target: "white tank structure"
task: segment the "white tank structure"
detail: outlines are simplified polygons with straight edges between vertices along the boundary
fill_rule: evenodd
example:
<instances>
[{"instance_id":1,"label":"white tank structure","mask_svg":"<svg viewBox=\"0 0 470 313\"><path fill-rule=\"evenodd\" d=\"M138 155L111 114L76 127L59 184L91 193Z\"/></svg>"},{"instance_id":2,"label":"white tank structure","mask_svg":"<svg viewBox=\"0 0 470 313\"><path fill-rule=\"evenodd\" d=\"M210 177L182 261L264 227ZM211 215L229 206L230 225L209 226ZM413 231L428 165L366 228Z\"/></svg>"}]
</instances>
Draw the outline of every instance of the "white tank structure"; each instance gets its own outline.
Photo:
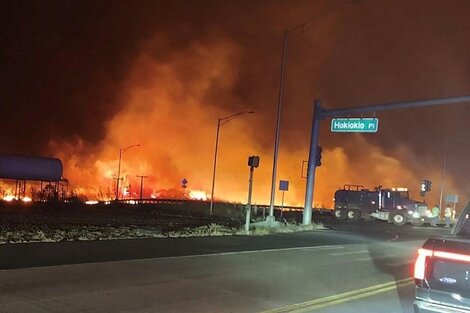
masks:
<instances>
[{"instance_id":1,"label":"white tank structure","mask_svg":"<svg viewBox=\"0 0 470 313\"><path fill-rule=\"evenodd\" d=\"M57 182L61 181L63 173L63 165L60 159L54 158L38 157L14 155L0 155L0 179L9 179L31 181Z\"/></svg>"}]
</instances>

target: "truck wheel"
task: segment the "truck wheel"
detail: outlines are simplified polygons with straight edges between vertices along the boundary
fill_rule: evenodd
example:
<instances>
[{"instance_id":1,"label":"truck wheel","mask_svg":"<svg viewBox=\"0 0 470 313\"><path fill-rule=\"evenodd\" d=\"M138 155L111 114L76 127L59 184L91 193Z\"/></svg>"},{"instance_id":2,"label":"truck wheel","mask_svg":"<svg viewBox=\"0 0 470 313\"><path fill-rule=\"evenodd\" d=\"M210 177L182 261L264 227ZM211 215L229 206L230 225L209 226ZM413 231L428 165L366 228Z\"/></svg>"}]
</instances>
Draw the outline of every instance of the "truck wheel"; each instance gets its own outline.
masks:
<instances>
[{"instance_id":1,"label":"truck wheel","mask_svg":"<svg viewBox=\"0 0 470 313\"><path fill-rule=\"evenodd\" d=\"M337 220L345 220L347 218L346 211L347 210L341 209L335 209L334 214L334 215Z\"/></svg>"},{"instance_id":2,"label":"truck wheel","mask_svg":"<svg viewBox=\"0 0 470 313\"><path fill-rule=\"evenodd\" d=\"M398 211L391 214L391 218L392 222L396 225L401 226L405 224L406 224L406 219L405 215L401 212Z\"/></svg>"},{"instance_id":3,"label":"truck wheel","mask_svg":"<svg viewBox=\"0 0 470 313\"><path fill-rule=\"evenodd\" d=\"M422 218L412 218L411 220L410 218L410 223L414 226L422 226L424 223L424 219Z\"/></svg>"},{"instance_id":4,"label":"truck wheel","mask_svg":"<svg viewBox=\"0 0 470 313\"><path fill-rule=\"evenodd\" d=\"M347 211L347 219L351 221L358 221L360 219L360 215L361 215L359 210L353 209Z\"/></svg>"}]
</instances>

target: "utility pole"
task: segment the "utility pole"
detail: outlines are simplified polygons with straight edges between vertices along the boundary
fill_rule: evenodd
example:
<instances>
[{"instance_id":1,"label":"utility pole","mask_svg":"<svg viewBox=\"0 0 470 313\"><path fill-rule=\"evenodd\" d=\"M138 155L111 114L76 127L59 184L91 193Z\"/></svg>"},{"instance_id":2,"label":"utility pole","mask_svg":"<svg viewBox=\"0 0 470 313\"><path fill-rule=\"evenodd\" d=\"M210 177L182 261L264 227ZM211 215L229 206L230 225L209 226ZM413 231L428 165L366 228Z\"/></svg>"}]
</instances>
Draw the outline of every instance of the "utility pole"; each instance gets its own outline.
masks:
<instances>
[{"instance_id":1,"label":"utility pole","mask_svg":"<svg viewBox=\"0 0 470 313\"><path fill-rule=\"evenodd\" d=\"M143 180L146 178L148 178L148 176L137 175L136 177L140 178L140 201L144 200L143 199Z\"/></svg>"}]
</instances>

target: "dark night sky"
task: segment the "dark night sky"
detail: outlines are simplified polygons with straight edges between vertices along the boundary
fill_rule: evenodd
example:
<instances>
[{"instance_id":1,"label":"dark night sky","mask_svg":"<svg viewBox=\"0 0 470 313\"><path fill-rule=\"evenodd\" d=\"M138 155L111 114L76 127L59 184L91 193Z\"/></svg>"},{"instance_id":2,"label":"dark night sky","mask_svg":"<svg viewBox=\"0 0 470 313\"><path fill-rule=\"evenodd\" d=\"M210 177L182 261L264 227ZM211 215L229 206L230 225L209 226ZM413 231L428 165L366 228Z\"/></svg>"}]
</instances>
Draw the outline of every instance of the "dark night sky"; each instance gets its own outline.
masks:
<instances>
[{"instance_id":1,"label":"dark night sky","mask_svg":"<svg viewBox=\"0 0 470 313\"><path fill-rule=\"evenodd\" d=\"M99 146L106 135L106 123L123 110L125 104L122 100L135 59L144 50L160 64L174 64L175 55L186 53L195 42L205 46L226 40L238 50L236 80L230 86L214 83L204 96L208 106L228 112L245 109L247 103L257 112L257 125L252 131L263 151L272 151L283 31L334 6L339 6L328 14L306 25L304 30L289 34L281 150L296 149L307 142L310 130L311 103L319 97L327 108L342 107L417 99L470 95L470 58L469 21L470 5L469 1L387 1L383 0L329 1L188 1L1 1L0 6L0 87L1 93L0 153L49 154L49 141L68 142L81 138L88 146ZM459 193L468 195L470 171L468 164L470 132L469 128L470 104L380 113L380 132L376 135L364 135L365 141L380 148L383 154L402 161L420 179L427 175L428 168L440 173L445 142L449 141L449 173ZM321 144L327 148L344 147L352 166L367 169L368 152L361 149L359 137L328 133L328 122L323 122ZM177 78L182 81L195 81L198 74L190 67L176 66Z\"/></svg>"}]
</instances>

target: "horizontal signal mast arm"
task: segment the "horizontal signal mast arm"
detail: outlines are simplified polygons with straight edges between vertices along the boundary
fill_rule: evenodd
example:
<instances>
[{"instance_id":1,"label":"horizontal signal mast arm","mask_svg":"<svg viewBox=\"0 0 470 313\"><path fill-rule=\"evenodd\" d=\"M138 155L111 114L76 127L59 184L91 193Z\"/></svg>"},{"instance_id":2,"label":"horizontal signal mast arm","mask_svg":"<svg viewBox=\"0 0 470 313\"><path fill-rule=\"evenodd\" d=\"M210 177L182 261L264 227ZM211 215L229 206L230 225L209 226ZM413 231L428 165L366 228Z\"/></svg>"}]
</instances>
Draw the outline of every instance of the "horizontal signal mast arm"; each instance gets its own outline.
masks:
<instances>
[{"instance_id":1,"label":"horizontal signal mast arm","mask_svg":"<svg viewBox=\"0 0 470 313\"><path fill-rule=\"evenodd\" d=\"M372 113L380 111L415 108L429 106L443 105L447 105L468 102L466 103L470 104L470 96L461 96L457 97L451 97L435 99L431 99L412 101L380 104L361 106L350 108L345 108L326 110L322 108L316 112L316 119L322 119L328 117L342 117L346 116L350 114Z\"/></svg>"}]
</instances>

